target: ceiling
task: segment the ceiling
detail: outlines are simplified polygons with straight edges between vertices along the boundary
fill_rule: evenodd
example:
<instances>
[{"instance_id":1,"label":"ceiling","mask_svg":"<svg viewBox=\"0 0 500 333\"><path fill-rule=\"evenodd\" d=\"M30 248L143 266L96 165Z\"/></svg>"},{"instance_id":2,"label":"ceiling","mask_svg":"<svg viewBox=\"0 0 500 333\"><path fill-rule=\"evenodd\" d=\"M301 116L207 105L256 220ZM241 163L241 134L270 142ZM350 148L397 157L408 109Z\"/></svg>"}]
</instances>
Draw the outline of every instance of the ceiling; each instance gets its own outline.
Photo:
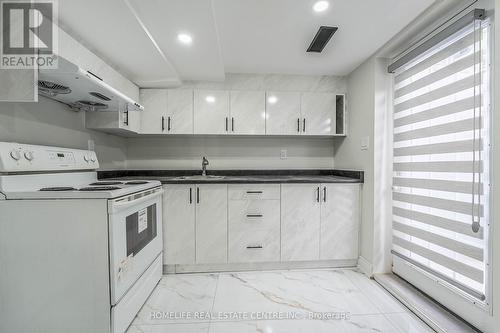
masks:
<instances>
[{"instance_id":1,"label":"ceiling","mask_svg":"<svg viewBox=\"0 0 500 333\"><path fill-rule=\"evenodd\" d=\"M316 75L347 75L400 31L437 0L329 0L330 7L322 13L313 12L312 7L316 0L88 0L59 0L59 23L61 27L141 87L166 87L179 85L183 80L223 80L226 73L262 73ZM320 25L339 26L338 30L321 54L305 52ZM188 33L194 39L190 45L183 45L176 40L179 33Z\"/></svg>"}]
</instances>

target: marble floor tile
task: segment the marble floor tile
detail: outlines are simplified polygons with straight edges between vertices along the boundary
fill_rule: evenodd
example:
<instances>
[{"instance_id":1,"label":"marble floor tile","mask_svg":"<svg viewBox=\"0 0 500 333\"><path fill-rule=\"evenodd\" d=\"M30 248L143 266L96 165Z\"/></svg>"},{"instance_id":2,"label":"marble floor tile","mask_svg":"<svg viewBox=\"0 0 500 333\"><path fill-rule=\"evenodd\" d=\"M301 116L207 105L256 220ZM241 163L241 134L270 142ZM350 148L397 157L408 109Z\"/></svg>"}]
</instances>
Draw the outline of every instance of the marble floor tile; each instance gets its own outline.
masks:
<instances>
[{"instance_id":1,"label":"marble floor tile","mask_svg":"<svg viewBox=\"0 0 500 333\"><path fill-rule=\"evenodd\" d=\"M136 317L133 324L138 325L162 324L167 323L197 322L210 321L202 319L184 317L183 313L210 312L212 308L217 286L218 274L177 274L175 275L167 275L163 277Z\"/></svg>"},{"instance_id":2,"label":"marble floor tile","mask_svg":"<svg viewBox=\"0 0 500 333\"><path fill-rule=\"evenodd\" d=\"M220 333L233 332L244 333L248 332L267 333L335 332L344 333L429 333L434 332L422 322L374 281L369 279L357 271L348 269L275 271L207 274L181 274L164 276L135 319L127 333ZM172 317L172 313L201 313L210 314L203 318ZM334 319L309 319L311 313L341 316ZM229 317L219 317L228 313L233 315ZM277 314L285 317L267 317ZM291 318L287 315L294 315L298 318Z\"/></svg>"},{"instance_id":3,"label":"marble floor tile","mask_svg":"<svg viewBox=\"0 0 500 333\"><path fill-rule=\"evenodd\" d=\"M209 333L232 333L236 332L241 333L308 333L312 332L319 333L329 333L333 332L346 333L398 333L399 331L382 315L362 315L358 316L354 316L347 320L331 320L327 321L313 320L285 320L263 321L216 322L212 322L210 325Z\"/></svg>"},{"instance_id":4,"label":"marble floor tile","mask_svg":"<svg viewBox=\"0 0 500 333\"><path fill-rule=\"evenodd\" d=\"M403 333L435 333L435 331L428 326L422 321L412 313L393 313L391 314L385 314L389 321Z\"/></svg>"},{"instance_id":5,"label":"marble floor tile","mask_svg":"<svg viewBox=\"0 0 500 333\"><path fill-rule=\"evenodd\" d=\"M367 298L383 313L407 313L409 310L400 302L395 298L375 281L370 279L360 272L356 270L347 270L342 270L358 289L362 291Z\"/></svg>"},{"instance_id":6,"label":"marble floor tile","mask_svg":"<svg viewBox=\"0 0 500 333\"><path fill-rule=\"evenodd\" d=\"M126 333L207 333L209 330L209 323L185 323L183 324L172 324L150 325L134 325L130 326Z\"/></svg>"},{"instance_id":7,"label":"marble floor tile","mask_svg":"<svg viewBox=\"0 0 500 333\"><path fill-rule=\"evenodd\" d=\"M302 313L313 312L331 312L355 314L372 314L380 312L347 277L342 270L311 270L307 271L252 272L225 274L220 274L218 286L214 304L214 311L259 312L286 312L293 311Z\"/></svg>"}]
</instances>

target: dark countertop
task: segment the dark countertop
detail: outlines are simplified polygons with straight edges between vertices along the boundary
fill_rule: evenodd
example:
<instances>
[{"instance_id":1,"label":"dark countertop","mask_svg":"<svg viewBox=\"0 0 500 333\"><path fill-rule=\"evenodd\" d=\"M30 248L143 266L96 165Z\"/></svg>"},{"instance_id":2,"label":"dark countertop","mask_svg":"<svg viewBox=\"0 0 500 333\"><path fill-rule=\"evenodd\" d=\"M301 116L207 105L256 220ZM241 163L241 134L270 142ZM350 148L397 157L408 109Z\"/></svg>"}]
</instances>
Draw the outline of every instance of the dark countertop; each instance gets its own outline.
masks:
<instances>
[{"instance_id":1,"label":"dark countertop","mask_svg":"<svg viewBox=\"0 0 500 333\"><path fill-rule=\"evenodd\" d=\"M254 183L363 183L363 171L331 170L207 170L208 177L204 178L199 177L202 171L196 170L118 170L116 171L100 171L98 174L99 179L144 180L158 180L164 184L181 184L208 183L231 184ZM188 178L191 176L198 176L195 178ZM223 178L214 178L218 176L223 176Z\"/></svg>"}]
</instances>

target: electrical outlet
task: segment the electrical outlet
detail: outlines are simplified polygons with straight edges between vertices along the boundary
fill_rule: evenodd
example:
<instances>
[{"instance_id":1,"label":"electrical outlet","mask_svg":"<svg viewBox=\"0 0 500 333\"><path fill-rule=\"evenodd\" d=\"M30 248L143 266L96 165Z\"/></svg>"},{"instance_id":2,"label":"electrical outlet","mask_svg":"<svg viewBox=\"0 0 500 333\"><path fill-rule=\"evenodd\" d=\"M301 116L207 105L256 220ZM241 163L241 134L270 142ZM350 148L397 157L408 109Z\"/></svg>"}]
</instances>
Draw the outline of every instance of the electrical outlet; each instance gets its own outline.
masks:
<instances>
[{"instance_id":1,"label":"electrical outlet","mask_svg":"<svg viewBox=\"0 0 500 333\"><path fill-rule=\"evenodd\" d=\"M94 151L95 149L95 144L94 140L89 139L88 142L88 150Z\"/></svg>"},{"instance_id":2,"label":"electrical outlet","mask_svg":"<svg viewBox=\"0 0 500 333\"><path fill-rule=\"evenodd\" d=\"M280 159L287 159L287 151L288 150L284 149L280 151Z\"/></svg>"}]
</instances>

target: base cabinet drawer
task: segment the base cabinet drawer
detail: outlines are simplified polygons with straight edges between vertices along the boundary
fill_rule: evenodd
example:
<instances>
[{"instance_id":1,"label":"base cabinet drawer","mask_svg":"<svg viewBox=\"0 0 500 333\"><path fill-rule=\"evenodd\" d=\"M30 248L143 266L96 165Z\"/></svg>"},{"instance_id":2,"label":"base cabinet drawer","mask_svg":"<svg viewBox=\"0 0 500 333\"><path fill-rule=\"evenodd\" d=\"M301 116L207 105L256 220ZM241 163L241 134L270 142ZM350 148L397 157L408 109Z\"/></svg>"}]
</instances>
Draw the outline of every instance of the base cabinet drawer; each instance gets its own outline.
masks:
<instances>
[{"instance_id":1,"label":"base cabinet drawer","mask_svg":"<svg viewBox=\"0 0 500 333\"><path fill-rule=\"evenodd\" d=\"M259 229L252 232L231 232L229 236L228 263L233 263L271 262L276 262L280 260L280 248L279 225L278 228Z\"/></svg>"},{"instance_id":2,"label":"base cabinet drawer","mask_svg":"<svg viewBox=\"0 0 500 333\"><path fill-rule=\"evenodd\" d=\"M280 200L280 184L239 184L237 185L228 185L228 200L264 200L273 199Z\"/></svg>"},{"instance_id":3,"label":"base cabinet drawer","mask_svg":"<svg viewBox=\"0 0 500 333\"><path fill-rule=\"evenodd\" d=\"M229 202L228 216L229 222L229 233L236 232L246 232L251 233L257 229L279 229L280 223L280 200L234 200Z\"/></svg>"}]
</instances>

